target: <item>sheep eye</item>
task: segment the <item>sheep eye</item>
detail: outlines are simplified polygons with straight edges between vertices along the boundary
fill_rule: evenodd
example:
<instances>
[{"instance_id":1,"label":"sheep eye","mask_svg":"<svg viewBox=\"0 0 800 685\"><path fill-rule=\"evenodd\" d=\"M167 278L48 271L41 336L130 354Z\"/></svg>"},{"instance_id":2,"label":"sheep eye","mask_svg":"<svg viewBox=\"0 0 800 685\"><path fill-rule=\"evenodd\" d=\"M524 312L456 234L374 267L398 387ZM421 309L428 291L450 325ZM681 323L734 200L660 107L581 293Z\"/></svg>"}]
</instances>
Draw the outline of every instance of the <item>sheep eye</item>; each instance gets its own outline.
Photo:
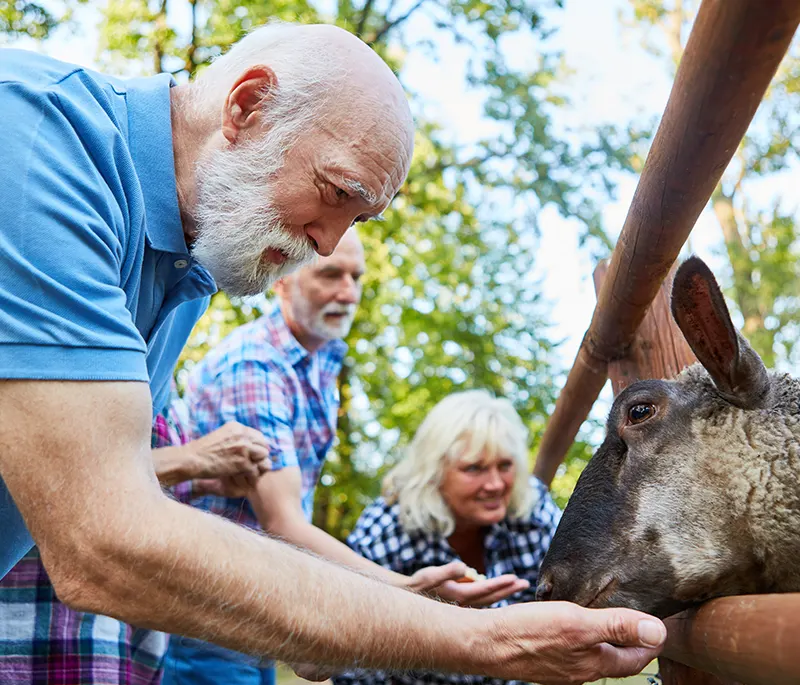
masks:
<instances>
[{"instance_id":1,"label":"sheep eye","mask_svg":"<svg viewBox=\"0 0 800 685\"><path fill-rule=\"evenodd\" d=\"M656 413L656 407L652 404L638 404L631 407L628 412L628 419L631 424L639 424L653 417Z\"/></svg>"}]
</instances>

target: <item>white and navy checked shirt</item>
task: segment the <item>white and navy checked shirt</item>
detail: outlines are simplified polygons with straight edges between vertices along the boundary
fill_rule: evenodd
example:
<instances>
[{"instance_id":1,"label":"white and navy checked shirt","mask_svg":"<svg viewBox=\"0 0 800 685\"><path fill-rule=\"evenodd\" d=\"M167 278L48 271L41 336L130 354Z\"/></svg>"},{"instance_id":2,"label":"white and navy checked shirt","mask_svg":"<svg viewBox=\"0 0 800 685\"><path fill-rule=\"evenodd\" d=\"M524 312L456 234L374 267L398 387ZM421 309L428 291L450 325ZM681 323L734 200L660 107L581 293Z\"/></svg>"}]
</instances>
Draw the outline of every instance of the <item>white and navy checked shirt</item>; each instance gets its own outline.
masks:
<instances>
[{"instance_id":1,"label":"white and navy checked shirt","mask_svg":"<svg viewBox=\"0 0 800 685\"><path fill-rule=\"evenodd\" d=\"M493 608L534 600L540 566L561 517L561 511L551 498L545 485L534 476L530 480L535 502L530 514L520 519L506 519L490 527L485 538L485 556L484 561L487 577L492 578L511 573L530 581L530 588L494 604ZM427 566L437 566L461 560L443 535L420 532L409 533L402 526L399 515L399 504L389 505L383 498L379 498L364 510L348 540L348 545L364 557L384 567L401 574L410 575ZM520 681L506 681L479 676L438 673L388 673L380 671L356 671L333 677L335 685L351 685L357 683L368 685L414 685L425 683L448 685L498 685Z\"/></svg>"}]
</instances>

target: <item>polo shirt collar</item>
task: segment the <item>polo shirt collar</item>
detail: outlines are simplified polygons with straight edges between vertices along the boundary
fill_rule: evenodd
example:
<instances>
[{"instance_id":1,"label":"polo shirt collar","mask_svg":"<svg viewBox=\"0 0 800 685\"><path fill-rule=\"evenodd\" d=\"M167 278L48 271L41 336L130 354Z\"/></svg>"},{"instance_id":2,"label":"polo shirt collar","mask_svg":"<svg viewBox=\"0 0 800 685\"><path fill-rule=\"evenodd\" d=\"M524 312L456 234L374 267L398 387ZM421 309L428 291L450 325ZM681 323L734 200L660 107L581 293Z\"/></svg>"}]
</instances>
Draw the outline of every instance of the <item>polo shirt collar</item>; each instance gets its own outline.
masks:
<instances>
[{"instance_id":1,"label":"polo shirt collar","mask_svg":"<svg viewBox=\"0 0 800 685\"><path fill-rule=\"evenodd\" d=\"M152 77L132 79L126 82L127 92L129 136L131 154L138 175L144 198L146 221L146 233L149 244L156 250L188 255L179 209L175 174L171 114L170 89L175 83L171 76L163 73Z\"/></svg>"}]
</instances>

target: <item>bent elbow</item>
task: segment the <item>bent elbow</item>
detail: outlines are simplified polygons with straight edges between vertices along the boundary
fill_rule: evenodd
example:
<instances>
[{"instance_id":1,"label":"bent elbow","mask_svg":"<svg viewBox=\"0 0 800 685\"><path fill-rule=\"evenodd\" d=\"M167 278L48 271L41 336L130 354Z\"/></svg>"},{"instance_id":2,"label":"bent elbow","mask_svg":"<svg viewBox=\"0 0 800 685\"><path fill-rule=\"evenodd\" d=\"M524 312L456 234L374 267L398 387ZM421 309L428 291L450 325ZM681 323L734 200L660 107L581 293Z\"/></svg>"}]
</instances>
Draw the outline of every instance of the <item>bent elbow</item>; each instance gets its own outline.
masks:
<instances>
[{"instance_id":1,"label":"bent elbow","mask_svg":"<svg viewBox=\"0 0 800 685\"><path fill-rule=\"evenodd\" d=\"M123 593L117 595L112 588L119 585L118 577L119 569L113 568L106 555L101 552L105 545L101 540L76 541L65 544L51 545L42 549L42 560L58 600L74 611L114 616L118 616L122 610L121 600Z\"/></svg>"},{"instance_id":2,"label":"bent elbow","mask_svg":"<svg viewBox=\"0 0 800 685\"><path fill-rule=\"evenodd\" d=\"M110 616L128 622L137 611L137 603L141 603L142 595L146 590L151 554L161 546L147 535L152 528L153 520L141 515L135 518L124 516L97 517L74 527L67 533L53 538L40 546L42 560L58 599L73 610ZM136 520L138 525L130 525L129 520ZM159 508L152 506L152 513Z\"/></svg>"}]
</instances>

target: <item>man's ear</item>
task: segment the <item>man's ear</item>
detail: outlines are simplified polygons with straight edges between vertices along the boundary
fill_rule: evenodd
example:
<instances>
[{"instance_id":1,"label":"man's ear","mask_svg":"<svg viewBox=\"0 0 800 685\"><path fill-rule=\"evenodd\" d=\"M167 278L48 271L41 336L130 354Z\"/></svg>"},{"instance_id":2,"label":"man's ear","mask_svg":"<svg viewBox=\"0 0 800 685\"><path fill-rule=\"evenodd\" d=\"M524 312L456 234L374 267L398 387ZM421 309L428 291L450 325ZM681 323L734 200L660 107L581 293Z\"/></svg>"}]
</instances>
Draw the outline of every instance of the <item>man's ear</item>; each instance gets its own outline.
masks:
<instances>
[{"instance_id":1,"label":"man's ear","mask_svg":"<svg viewBox=\"0 0 800 685\"><path fill-rule=\"evenodd\" d=\"M261 124L263 106L266 100L271 96L278 84L277 77L272 69L264 65L256 65L249 68L237 79L226 98L222 114L222 133L231 144L238 142L243 132L254 129Z\"/></svg>"}]
</instances>

